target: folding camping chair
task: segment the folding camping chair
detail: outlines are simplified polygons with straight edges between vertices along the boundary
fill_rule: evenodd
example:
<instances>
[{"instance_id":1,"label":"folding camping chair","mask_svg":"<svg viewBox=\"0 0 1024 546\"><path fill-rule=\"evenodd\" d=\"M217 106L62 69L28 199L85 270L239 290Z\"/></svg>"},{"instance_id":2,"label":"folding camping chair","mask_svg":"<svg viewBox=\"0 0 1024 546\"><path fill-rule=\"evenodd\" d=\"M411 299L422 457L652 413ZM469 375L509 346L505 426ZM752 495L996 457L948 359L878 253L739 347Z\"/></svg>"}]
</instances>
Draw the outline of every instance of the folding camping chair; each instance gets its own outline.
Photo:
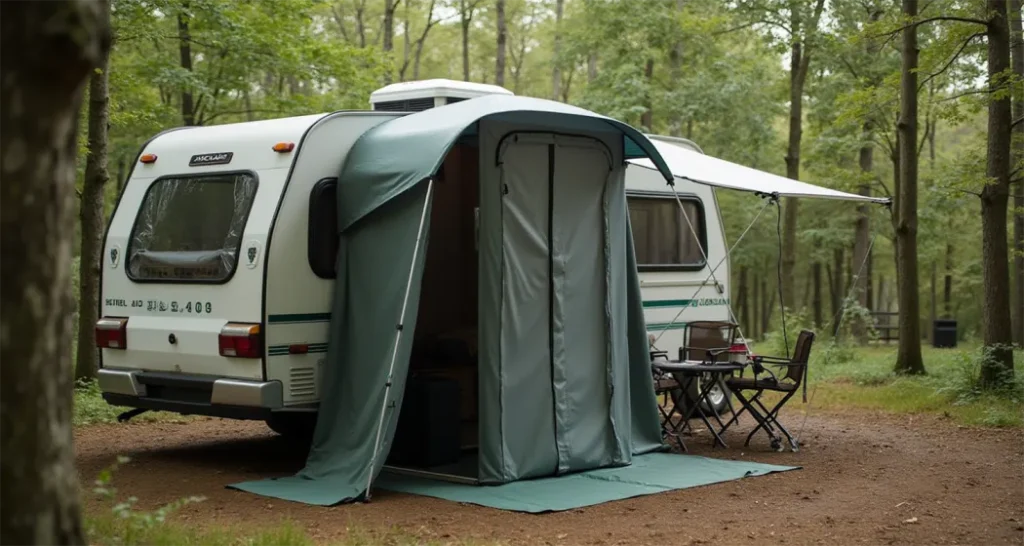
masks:
<instances>
[{"instance_id":1,"label":"folding camping chair","mask_svg":"<svg viewBox=\"0 0 1024 546\"><path fill-rule=\"evenodd\" d=\"M718 358L721 354L726 353L731 349L736 337L738 325L730 322L718 321L695 321L687 324L684 333L684 346L680 348L680 360L697 361L707 364L713 364L718 362Z\"/></svg>"},{"instance_id":2,"label":"folding camping chair","mask_svg":"<svg viewBox=\"0 0 1024 546\"><path fill-rule=\"evenodd\" d=\"M778 420L779 411L802 386L804 404L806 400L806 382L810 350L815 336L813 332L805 330L800 332L795 345L792 358L754 356L752 368L754 373L753 378L735 377L726 380L726 384L744 406L725 426L722 432L735 422L744 411L749 411L758 424L749 434L744 445L749 445L750 440L758 430L763 428L769 436L772 448L778 451L782 449L781 439L775 431L776 428L784 434L794 452L798 450L798 443ZM761 400L761 396L767 391L784 393L782 398L770 411ZM780 380L767 366L785 368L785 373ZM744 391L754 391L753 396L748 397L744 395Z\"/></svg>"},{"instance_id":3,"label":"folding camping chair","mask_svg":"<svg viewBox=\"0 0 1024 546\"><path fill-rule=\"evenodd\" d=\"M656 359L668 360L668 351L656 350L652 347L650 351L650 358L652 365L652 374L658 409L661 417L662 439L669 438L674 440L681 451L686 452L687 450L679 432L672 422L673 415L677 413L682 417L676 406L676 398L672 393L680 388L680 384L671 374L660 370L653 365ZM686 423L682 423L682 428L686 428Z\"/></svg>"}]
</instances>

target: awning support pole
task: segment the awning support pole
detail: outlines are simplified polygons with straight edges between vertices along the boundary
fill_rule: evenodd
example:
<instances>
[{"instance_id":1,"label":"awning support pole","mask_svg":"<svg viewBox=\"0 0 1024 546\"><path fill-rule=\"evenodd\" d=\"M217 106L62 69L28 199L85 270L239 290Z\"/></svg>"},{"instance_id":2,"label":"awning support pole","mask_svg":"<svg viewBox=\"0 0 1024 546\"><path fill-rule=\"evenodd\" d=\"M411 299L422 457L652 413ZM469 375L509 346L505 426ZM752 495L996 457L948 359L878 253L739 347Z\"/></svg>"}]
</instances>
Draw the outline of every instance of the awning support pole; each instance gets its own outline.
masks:
<instances>
[{"instance_id":1,"label":"awning support pole","mask_svg":"<svg viewBox=\"0 0 1024 546\"><path fill-rule=\"evenodd\" d=\"M373 454L371 458L367 486L364 495L365 502L371 499L371 488L374 477L374 469L376 460L379 454L383 426L389 403L390 393L393 382L393 374L398 351L404 328L405 318L420 246L423 237L427 216L431 201L434 178L429 178L428 182L417 233L416 239L409 270L401 309L397 325L388 372L384 396L381 407L374 445Z\"/></svg>"}]
</instances>

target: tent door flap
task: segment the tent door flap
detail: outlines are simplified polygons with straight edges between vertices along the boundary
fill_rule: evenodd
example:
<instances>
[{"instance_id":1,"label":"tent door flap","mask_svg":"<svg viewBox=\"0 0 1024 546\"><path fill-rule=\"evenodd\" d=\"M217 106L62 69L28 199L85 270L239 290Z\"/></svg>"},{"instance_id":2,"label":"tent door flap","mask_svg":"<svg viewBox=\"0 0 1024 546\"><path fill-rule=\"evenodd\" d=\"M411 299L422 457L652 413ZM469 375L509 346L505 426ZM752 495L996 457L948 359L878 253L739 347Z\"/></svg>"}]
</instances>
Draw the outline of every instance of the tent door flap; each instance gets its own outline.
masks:
<instances>
[{"instance_id":1,"label":"tent door flap","mask_svg":"<svg viewBox=\"0 0 1024 546\"><path fill-rule=\"evenodd\" d=\"M506 446L520 470L539 475L588 469L608 463L615 439L610 427L608 370L607 259L605 255L605 190L611 168L610 155L602 143L591 138L544 134L529 134L505 140L501 155L503 187L502 230L503 235L502 372L505 378L505 400L532 400L528 407L517 407L515 414L504 417L514 436L506 439ZM520 433L534 439L523 443L514 440ZM540 448L544 437L550 438L551 444Z\"/></svg>"}]
</instances>

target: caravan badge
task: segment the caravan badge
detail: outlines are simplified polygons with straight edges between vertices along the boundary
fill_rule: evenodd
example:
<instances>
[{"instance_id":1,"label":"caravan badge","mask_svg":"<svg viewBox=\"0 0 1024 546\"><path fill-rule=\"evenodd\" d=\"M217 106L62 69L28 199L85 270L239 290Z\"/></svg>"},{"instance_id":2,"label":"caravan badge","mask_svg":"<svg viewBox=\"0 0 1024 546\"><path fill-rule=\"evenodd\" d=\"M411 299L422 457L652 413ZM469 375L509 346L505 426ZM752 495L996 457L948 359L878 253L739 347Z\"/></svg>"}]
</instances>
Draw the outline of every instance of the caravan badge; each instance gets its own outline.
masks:
<instances>
[{"instance_id":1,"label":"caravan badge","mask_svg":"<svg viewBox=\"0 0 1024 546\"><path fill-rule=\"evenodd\" d=\"M190 160L189 165L191 167L199 166L220 165L230 164L233 156L233 152L221 152L219 153L210 153L193 155Z\"/></svg>"}]
</instances>

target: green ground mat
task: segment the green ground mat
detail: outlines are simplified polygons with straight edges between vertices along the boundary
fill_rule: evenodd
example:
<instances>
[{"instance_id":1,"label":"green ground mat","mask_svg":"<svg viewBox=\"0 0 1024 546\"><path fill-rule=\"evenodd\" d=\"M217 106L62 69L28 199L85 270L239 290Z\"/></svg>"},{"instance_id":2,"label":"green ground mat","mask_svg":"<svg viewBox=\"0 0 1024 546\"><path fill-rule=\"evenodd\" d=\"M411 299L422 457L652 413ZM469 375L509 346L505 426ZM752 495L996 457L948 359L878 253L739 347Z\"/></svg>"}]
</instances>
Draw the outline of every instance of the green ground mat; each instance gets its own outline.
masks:
<instances>
[{"instance_id":1,"label":"green ground mat","mask_svg":"<svg viewBox=\"0 0 1024 546\"><path fill-rule=\"evenodd\" d=\"M375 488L434 497L506 510L533 513L566 510L639 496L797 469L801 467L773 465L751 462L662 453L651 453L634 457L631 466L595 470L556 477L527 480L494 486L460 484L406 475L384 471L375 482Z\"/></svg>"}]
</instances>

